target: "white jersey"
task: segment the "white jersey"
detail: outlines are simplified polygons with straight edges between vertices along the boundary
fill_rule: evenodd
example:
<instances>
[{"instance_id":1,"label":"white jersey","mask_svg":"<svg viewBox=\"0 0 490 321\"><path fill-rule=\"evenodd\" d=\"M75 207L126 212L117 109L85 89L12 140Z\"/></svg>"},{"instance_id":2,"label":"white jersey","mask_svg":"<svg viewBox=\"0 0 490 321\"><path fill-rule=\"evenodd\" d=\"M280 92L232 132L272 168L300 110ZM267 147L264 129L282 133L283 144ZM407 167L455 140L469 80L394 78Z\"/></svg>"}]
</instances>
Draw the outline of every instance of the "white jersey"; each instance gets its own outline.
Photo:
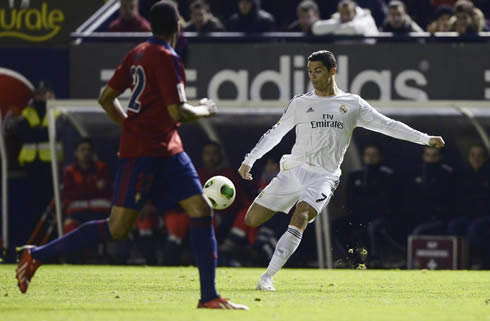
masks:
<instances>
[{"instance_id":1,"label":"white jersey","mask_svg":"<svg viewBox=\"0 0 490 321\"><path fill-rule=\"evenodd\" d=\"M281 161L281 169L285 170L306 164L310 165L320 173L333 178L339 178L341 173L340 167L347 149L350 143L353 131L358 126L396 138L427 146L431 137L426 134L413 129L405 124L382 115L359 96L339 90L337 95L328 97L318 96L313 91L293 98L280 119L270 130L265 133L254 148L245 157L243 163L252 167L255 161L260 158L278 144L281 140L292 128L296 127L296 140L290 155L284 155Z\"/></svg>"}]
</instances>

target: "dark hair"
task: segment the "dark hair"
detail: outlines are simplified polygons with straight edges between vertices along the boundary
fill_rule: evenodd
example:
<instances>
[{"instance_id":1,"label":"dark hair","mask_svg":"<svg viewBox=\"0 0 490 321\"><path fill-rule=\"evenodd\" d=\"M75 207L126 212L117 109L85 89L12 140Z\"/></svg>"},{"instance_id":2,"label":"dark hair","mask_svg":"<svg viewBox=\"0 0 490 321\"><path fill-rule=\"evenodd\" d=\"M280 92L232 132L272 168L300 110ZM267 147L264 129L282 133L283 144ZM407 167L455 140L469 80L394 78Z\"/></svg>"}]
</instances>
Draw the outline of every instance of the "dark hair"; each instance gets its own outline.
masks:
<instances>
[{"instance_id":1,"label":"dark hair","mask_svg":"<svg viewBox=\"0 0 490 321\"><path fill-rule=\"evenodd\" d=\"M338 9L346 7L352 8L356 8L357 4L355 1L351 0L341 0L338 4Z\"/></svg>"},{"instance_id":2,"label":"dark hair","mask_svg":"<svg viewBox=\"0 0 490 321\"><path fill-rule=\"evenodd\" d=\"M36 86L34 92L37 94L44 94L47 92L52 91L52 88L50 84L46 81L45 80L41 80Z\"/></svg>"},{"instance_id":3,"label":"dark hair","mask_svg":"<svg viewBox=\"0 0 490 321\"><path fill-rule=\"evenodd\" d=\"M315 13L319 14L319 10L318 6L316 2L311 0L304 0L298 4L297 9L296 8L297 13L302 12L306 12L310 10L314 11Z\"/></svg>"},{"instance_id":4,"label":"dark hair","mask_svg":"<svg viewBox=\"0 0 490 321\"><path fill-rule=\"evenodd\" d=\"M203 149L204 147L205 146L210 145L215 147L219 150L222 150L222 145L219 143L215 141L209 140L210 141L206 141L203 145Z\"/></svg>"},{"instance_id":5,"label":"dark hair","mask_svg":"<svg viewBox=\"0 0 490 321\"><path fill-rule=\"evenodd\" d=\"M433 20L436 20L440 18L441 16L446 14L452 16L454 13L453 8L449 6L445 5L440 5L442 6L437 7L433 15Z\"/></svg>"},{"instance_id":6,"label":"dark hair","mask_svg":"<svg viewBox=\"0 0 490 321\"><path fill-rule=\"evenodd\" d=\"M167 36L171 36L178 30L179 16L178 10L173 2L167 0L163 0L156 3L151 7L150 16L150 21L153 34L158 35Z\"/></svg>"},{"instance_id":7,"label":"dark hair","mask_svg":"<svg viewBox=\"0 0 490 321\"><path fill-rule=\"evenodd\" d=\"M308 61L321 61L325 66L328 70L329 70L334 67L336 68L337 66L336 60L334 55L332 52L325 50L321 50L319 51L314 52L308 57Z\"/></svg>"},{"instance_id":8,"label":"dark hair","mask_svg":"<svg viewBox=\"0 0 490 321\"><path fill-rule=\"evenodd\" d=\"M384 155L384 152L381 146L382 145L380 145L376 143L372 143L365 145L363 149L363 153L367 148L373 148L377 149L378 153L379 153L381 157L382 156Z\"/></svg>"},{"instance_id":9,"label":"dark hair","mask_svg":"<svg viewBox=\"0 0 490 321\"><path fill-rule=\"evenodd\" d=\"M397 0L393 0L388 3L388 8L390 9L394 9L403 8L401 9L406 10L405 4L401 1Z\"/></svg>"},{"instance_id":10,"label":"dark hair","mask_svg":"<svg viewBox=\"0 0 490 321\"><path fill-rule=\"evenodd\" d=\"M191 11L192 10L197 9L201 9L206 11L208 12L210 11L210 7L205 1L199 0L195 0L197 1L192 2L189 7Z\"/></svg>"},{"instance_id":11,"label":"dark hair","mask_svg":"<svg viewBox=\"0 0 490 321\"><path fill-rule=\"evenodd\" d=\"M92 148L94 147L93 140L89 137L83 137L76 143L75 148L75 150L78 149L79 146L86 143L87 144L89 144Z\"/></svg>"}]
</instances>

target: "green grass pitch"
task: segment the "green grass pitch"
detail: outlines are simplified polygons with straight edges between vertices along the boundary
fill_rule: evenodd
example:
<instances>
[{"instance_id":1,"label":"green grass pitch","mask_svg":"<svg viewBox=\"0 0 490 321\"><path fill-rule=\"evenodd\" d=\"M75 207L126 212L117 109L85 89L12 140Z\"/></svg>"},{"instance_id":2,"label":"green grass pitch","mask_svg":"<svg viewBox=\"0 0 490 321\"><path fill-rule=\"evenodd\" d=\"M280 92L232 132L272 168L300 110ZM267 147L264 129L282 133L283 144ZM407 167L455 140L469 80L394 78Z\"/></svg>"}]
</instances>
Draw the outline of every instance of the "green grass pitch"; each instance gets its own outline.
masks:
<instances>
[{"instance_id":1,"label":"green grass pitch","mask_svg":"<svg viewBox=\"0 0 490 321\"><path fill-rule=\"evenodd\" d=\"M146 321L155 320L218 321L299 320L372 321L379 320L400 321L404 320L417 321L429 320L490 321L490 271L447 271L347 270L285 269L279 272L275 279L278 291L265 293L254 290L256 282L263 269L239 268L219 268L217 282L221 295L250 307L250 311L196 310L199 288L198 269L191 267L175 268L151 267L91 266L50 265L42 266L37 272L26 295L22 295L18 290L14 276L15 265L0 265L0 321L33 320L66 321L117 320Z\"/></svg>"}]
</instances>

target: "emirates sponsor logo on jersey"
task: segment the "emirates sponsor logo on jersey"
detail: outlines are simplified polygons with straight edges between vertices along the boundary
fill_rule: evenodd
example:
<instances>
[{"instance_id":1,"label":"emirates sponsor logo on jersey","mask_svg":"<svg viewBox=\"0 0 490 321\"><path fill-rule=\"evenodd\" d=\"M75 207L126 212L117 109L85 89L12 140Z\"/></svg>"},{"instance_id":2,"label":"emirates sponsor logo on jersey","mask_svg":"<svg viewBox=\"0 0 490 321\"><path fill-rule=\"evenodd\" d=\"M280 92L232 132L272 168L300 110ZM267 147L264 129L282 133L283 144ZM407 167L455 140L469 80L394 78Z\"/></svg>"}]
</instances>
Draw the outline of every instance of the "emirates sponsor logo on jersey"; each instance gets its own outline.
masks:
<instances>
[{"instance_id":1,"label":"emirates sponsor logo on jersey","mask_svg":"<svg viewBox=\"0 0 490 321\"><path fill-rule=\"evenodd\" d=\"M341 129L345 128L343 122L335 120L333 114L323 114L323 119L319 121L311 121L310 123L313 129L314 128L333 128Z\"/></svg>"}]
</instances>

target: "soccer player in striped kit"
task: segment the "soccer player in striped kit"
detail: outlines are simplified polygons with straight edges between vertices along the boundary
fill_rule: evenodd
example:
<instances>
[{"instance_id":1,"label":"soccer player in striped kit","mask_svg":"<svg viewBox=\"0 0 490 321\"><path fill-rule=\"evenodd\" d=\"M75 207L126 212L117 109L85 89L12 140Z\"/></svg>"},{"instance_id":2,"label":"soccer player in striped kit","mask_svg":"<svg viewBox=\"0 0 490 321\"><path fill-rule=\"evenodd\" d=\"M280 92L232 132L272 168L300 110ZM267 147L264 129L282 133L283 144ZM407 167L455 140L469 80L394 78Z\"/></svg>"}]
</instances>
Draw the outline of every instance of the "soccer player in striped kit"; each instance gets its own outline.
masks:
<instances>
[{"instance_id":1,"label":"soccer player in striped kit","mask_svg":"<svg viewBox=\"0 0 490 321\"><path fill-rule=\"evenodd\" d=\"M284 135L292 129L296 129L296 141L290 154L283 156L280 162L280 172L256 198L250 207L245 218L246 224L252 227L261 225L278 212L288 213L292 207L296 206L287 230L278 241L272 258L267 269L260 278L257 286L258 290L275 291L272 282L273 276L279 271L299 245L304 231L308 226L328 203L338 183L341 173L340 166L351 139L353 131L356 127L363 127L396 138L419 144L442 148L445 144L441 136L430 136L413 129L406 125L382 115L359 96L344 92L338 88L335 79L337 66L335 56L330 51L323 50L312 53L308 58L308 74L315 90L296 96L291 100L279 121L268 131L264 134L255 147L246 156L238 170L243 179L252 180L251 169L255 162L278 144Z\"/></svg>"}]
</instances>

